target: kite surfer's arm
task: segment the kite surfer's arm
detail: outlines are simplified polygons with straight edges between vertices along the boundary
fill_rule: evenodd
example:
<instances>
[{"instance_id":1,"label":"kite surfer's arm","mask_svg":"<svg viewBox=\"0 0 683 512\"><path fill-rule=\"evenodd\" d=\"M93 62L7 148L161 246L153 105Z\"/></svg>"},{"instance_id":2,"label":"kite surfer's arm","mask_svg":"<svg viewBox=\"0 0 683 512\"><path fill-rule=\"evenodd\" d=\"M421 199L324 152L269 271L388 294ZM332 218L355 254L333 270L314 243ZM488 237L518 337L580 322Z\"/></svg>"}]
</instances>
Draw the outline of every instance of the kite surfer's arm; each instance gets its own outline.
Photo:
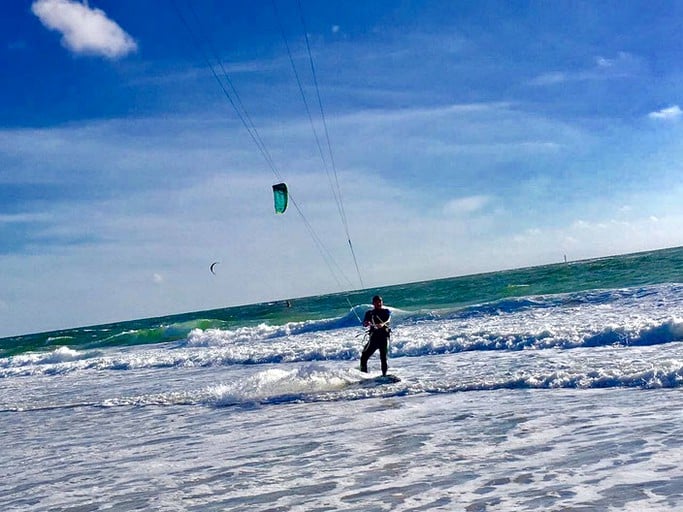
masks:
<instances>
[{"instance_id":1,"label":"kite surfer's arm","mask_svg":"<svg viewBox=\"0 0 683 512\"><path fill-rule=\"evenodd\" d=\"M386 328L390 322L391 319L390 318L383 322L376 322L374 325L375 328Z\"/></svg>"},{"instance_id":2,"label":"kite surfer's arm","mask_svg":"<svg viewBox=\"0 0 683 512\"><path fill-rule=\"evenodd\" d=\"M387 328L389 324L391 321L391 310L387 309L383 309L381 313L385 313L386 319L382 321L382 317L379 315L375 316L375 321L376 319L375 326L378 328Z\"/></svg>"},{"instance_id":3,"label":"kite surfer's arm","mask_svg":"<svg viewBox=\"0 0 683 512\"><path fill-rule=\"evenodd\" d=\"M370 327L374 329L379 329L387 327L391 320L391 314L388 309L387 319L384 321L377 315L371 309L365 316L363 323L364 327Z\"/></svg>"}]
</instances>

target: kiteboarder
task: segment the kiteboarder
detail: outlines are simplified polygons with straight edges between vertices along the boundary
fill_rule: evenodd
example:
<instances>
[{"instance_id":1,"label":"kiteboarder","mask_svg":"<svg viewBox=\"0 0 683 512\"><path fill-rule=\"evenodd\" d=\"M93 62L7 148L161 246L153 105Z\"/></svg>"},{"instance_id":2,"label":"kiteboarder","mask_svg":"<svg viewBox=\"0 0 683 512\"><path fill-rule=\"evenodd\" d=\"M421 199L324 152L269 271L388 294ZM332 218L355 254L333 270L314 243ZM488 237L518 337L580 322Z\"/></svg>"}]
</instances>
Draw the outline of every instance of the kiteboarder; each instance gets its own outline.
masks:
<instances>
[{"instance_id":1,"label":"kiteboarder","mask_svg":"<svg viewBox=\"0 0 683 512\"><path fill-rule=\"evenodd\" d=\"M381 362L382 375L386 375L388 368L387 357L388 347L388 343L391 331L389 325L391 314L390 310L383 307L383 298L377 295L372 298L373 305L373 309L367 311L364 316L363 325L368 328L369 339L362 352L360 363L360 370L367 373L367 363L369 358L375 351L379 349Z\"/></svg>"}]
</instances>

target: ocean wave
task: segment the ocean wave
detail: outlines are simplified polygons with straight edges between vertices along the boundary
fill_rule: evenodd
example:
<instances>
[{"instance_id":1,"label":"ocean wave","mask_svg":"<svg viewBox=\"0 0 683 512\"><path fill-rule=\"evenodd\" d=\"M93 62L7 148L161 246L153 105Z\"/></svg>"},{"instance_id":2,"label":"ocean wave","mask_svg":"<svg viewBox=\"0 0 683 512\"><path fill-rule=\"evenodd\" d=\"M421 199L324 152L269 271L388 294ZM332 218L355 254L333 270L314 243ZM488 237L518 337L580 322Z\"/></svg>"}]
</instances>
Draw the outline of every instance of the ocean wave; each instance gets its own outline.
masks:
<instances>
[{"instance_id":1,"label":"ocean wave","mask_svg":"<svg viewBox=\"0 0 683 512\"><path fill-rule=\"evenodd\" d=\"M255 326L246 326L233 329L193 329L186 338L180 342L178 346L199 347L218 347L246 343L250 344L261 341L287 337L356 327L360 325L360 319L369 306L360 305L350 309L348 313L338 317L312 320L290 322L280 325L273 325L266 323L261 323ZM410 314L397 308L389 308L392 312L392 317L398 317Z\"/></svg>"},{"instance_id":2,"label":"ocean wave","mask_svg":"<svg viewBox=\"0 0 683 512\"><path fill-rule=\"evenodd\" d=\"M683 362L679 361L662 362L660 367L634 371L611 369L584 371L555 371L544 373L524 373L508 378L502 377L472 380L464 383L452 378L422 380L405 375L400 381L381 384L355 370L329 370L320 367L308 366L288 371L267 370L250 377L241 382L217 386L207 389L202 399L205 404L218 407L256 403L267 404L297 402L351 400L376 397L389 397L428 393L456 393L480 391L536 389L541 390L564 389L587 389L624 388L650 389L677 388L683 386ZM367 382L375 382L369 387Z\"/></svg>"},{"instance_id":3,"label":"ocean wave","mask_svg":"<svg viewBox=\"0 0 683 512\"><path fill-rule=\"evenodd\" d=\"M108 400L102 405L110 407L119 406L202 405L213 407L227 407L353 400L424 394L439 394L510 390L608 389L613 388L656 389L683 387L683 361L670 361L657 368L634 371L623 371L612 369L573 372L564 370L541 373L522 373L513 376L484 379L473 379L466 383L450 378L420 380L419 377L404 376L400 379L385 383L362 374L356 370L336 370L312 364L293 369L267 369L235 382L219 384L195 391L152 394Z\"/></svg>"},{"instance_id":4,"label":"ocean wave","mask_svg":"<svg viewBox=\"0 0 683 512\"><path fill-rule=\"evenodd\" d=\"M663 285L625 289L603 290L545 296L506 298L482 304L437 311L407 311L392 307L393 353L395 357L479 350L512 350L591 347L614 345L632 346L661 344L683 340L683 323L675 318L659 318L639 313L649 307L642 303L668 302L668 310L683 302L683 285ZM368 306L358 306L341 317L287 323L282 325L261 324L233 329L193 329L184 340L179 340L179 347L224 347L244 345L256 346L261 342L300 337L324 335L327 331L341 331L340 336L349 337L348 331L359 325L358 318ZM348 350L343 349L338 357L331 355L327 349L324 355L308 354L313 360L348 357ZM265 356L235 362L275 362L292 359L274 355L273 360ZM443 333L447 329L455 332ZM288 355L292 352L288 344Z\"/></svg>"},{"instance_id":5,"label":"ocean wave","mask_svg":"<svg viewBox=\"0 0 683 512\"><path fill-rule=\"evenodd\" d=\"M683 341L683 319L670 313L683 311L683 285L670 284L657 286L532 297L509 298L485 304L438 312L415 312L393 309L393 331L390 349L390 358L417 357L477 351L509 351L652 346ZM227 329L226 323L209 320L193 320L155 328L118 332L108 329L108 338L85 345L55 347L50 351L29 352L0 359L0 378L44 374L58 375L78 371L122 371L149 368L198 367L357 360L364 343L362 328L358 327L357 315L368 307L362 304L338 317L286 323L282 325L261 324Z\"/></svg>"},{"instance_id":6,"label":"ocean wave","mask_svg":"<svg viewBox=\"0 0 683 512\"><path fill-rule=\"evenodd\" d=\"M644 370L627 371L613 368L607 368L584 371L559 370L545 373L522 373L506 379L473 382L442 386L424 385L420 386L424 392L454 392L529 389L549 390L554 389L587 389L626 388L651 389L676 388L683 386L683 361L670 361L664 363L660 363L661 367L655 367Z\"/></svg>"},{"instance_id":7,"label":"ocean wave","mask_svg":"<svg viewBox=\"0 0 683 512\"><path fill-rule=\"evenodd\" d=\"M419 312L409 317L410 320L416 321L434 318L445 320L469 319L493 316L510 315L532 310L541 311L552 309L561 309L574 308L582 306L600 308L608 307L613 304L626 304L630 306L635 306L646 301L655 302L665 301L673 304L681 304L683 297L683 285L676 283L627 288L602 289L546 295L531 295L519 297L509 297L462 307L451 308L435 311Z\"/></svg>"},{"instance_id":8,"label":"ocean wave","mask_svg":"<svg viewBox=\"0 0 683 512\"><path fill-rule=\"evenodd\" d=\"M284 370L275 368L260 372L235 383L230 383L213 386L207 389L207 403L216 406L222 406L249 403L255 403L273 399L275 397L282 401L295 401L306 395L324 393L341 390L360 379L356 370L338 371L331 371L324 367L311 364L292 369Z\"/></svg>"},{"instance_id":9,"label":"ocean wave","mask_svg":"<svg viewBox=\"0 0 683 512\"><path fill-rule=\"evenodd\" d=\"M75 350L140 346L175 342L179 348L190 347L216 347L286 338L359 327L361 317L370 306L361 303L338 316L315 319L283 316L256 321L248 316L239 320L206 317L173 321L168 319L154 319L4 339L0 341L0 358L32 352L48 352L65 345ZM551 295L531 295L516 297L506 297L478 304L462 305L439 309L418 309L410 311L391 307L393 327L397 329L430 326L436 322L484 323L497 318L512 318L527 315L555 315L584 308L595 317L611 308L619 308L623 317L642 311L656 312L664 306L670 310L683 308L683 285L675 283L621 289L593 290ZM534 333L527 337L519 330L507 340L481 337L471 349L542 347L534 338ZM593 342L598 346L607 343L608 338L617 343L621 343L617 330L610 333L598 329L591 334L595 336ZM568 346L576 342L589 347L590 341L566 339L563 343ZM655 332L650 338L651 342L658 343L660 338ZM679 336L664 333L676 341ZM292 310L291 315L302 315Z\"/></svg>"},{"instance_id":10,"label":"ocean wave","mask_svg":"<svg viewBox=\"0 0 683 512\"><path fill-rule=\"evenodd\" d=\"M558 348L562 349L589 348L611 346L648 346L683 341L683 320L671 318L662 321L640 325L608 325L597 331L588 328L580 329L558 329L548 328L535 331L519 332L473 331L455 334L445 339L426 343L409 340L395 343L394 347L397 355L414 356L471 351L546 349Z\"/></svg>"},{"instance_id":11,"label":"ocean wave","mask_svg":"<svg viewBox=\"0 0 683 512\"><path fill-rule=\"evenodd\" d=\"M10 358L0 359L0 368L9 368L13 367L18 368L27 366L42 365L52 365L77 361L101 355L100 351L91 351L87 352L74 350L66 346L62 346L50 352L37 352L18 355Z\"/></svg>"},{"instance_id":12,"label":"ocean wave","mask_svg":"<svg viewBox=\"0 0 683 512\"><path fill-rule=\"evenodd\" d=\"M109 354L101 350L77 351L64 346L48 353L30 353L0 360L0 377L44 374L63 374L83 370L106 371L123 371L147 368L200 367L358 360L363 344L362 331L355 334L347 329L323 331L312 325L270 327L264 324L258 327L226 331L211 329L206 331L194 330L183 345L172 348L168 346L145 350L131 350ZM563 326L529 325L530 320L521 317L515 327L505 322L482 326L453 323L434 322L430 325L418 324L396 329L390 346L390 358L419 357L479 351L511 351L613 347L635 347L659 345L683 341L683 320L674 317L657 321L632 321L621 324L578 326L571 324ZM291 334L286 335L281 332L291 328ZM525 331L511 328L525 326Z\"/></svg>"},{"instance_id":13,"label":"ocean wave","mask_svg":"<svg viewBox=\"0 0 683 512\"><path fill-rule=\"evenodd\" d=\"M268 368L225 381L197 388L180 389L135 395L110 397L98 400L84 399L68 402L6 404L0 408L0 412L7 411L23 412L33 410L85 407L125 407L168 406L247 407L296 403L343 401L425 394L444 394L495 391L542 390L550 392L557 390L638 389L643 390L683 388L683 362L680 358L631 364L626 363L588 367L565 368L561 364L552 369L538 367L527 370L490 372L484 368L471 373L438 372L434 373L415 373L398 371L398 379L387 382L378 380L372 375L363 374L357 370L323 363L309 363L287 368Z\"/></svg>"},{"instance_id":14,"label":"ocean wave","mask_svg":"<svg viewBox=\"0 0 683 512\"><path fill-rule=\"evenodd\" d=\"M145 321L128 322L120 325L126 325L125 330L120 327L101 326L90 328L74 329L66 332L44 333L10 338L0 339L0 358L14 356L38 351L51 352L61 347L67 346L77 350L82 350L112 347L127 347L139 345L148 345L176 341L185 339L193 329L223 329L228 327L229 323L218 319L195 319L150 326L136 327L130 325L144 323Z\"/></svg>"},{"instance_id":15,"label":"ocean wave","mask_svg":"<svg viewBox=\"0 0 683 512\"><path fill-rule=\"evenodd\" d=\"M98 347L148 345L176 341L185 339L192 330L199 329L218 329L225 328L226 322L220 320L204 319L196 319L196 320L165 324L155 327L130 329L112 334L97 340L89 342L85 345L89 348Z\"/></svg>"}]
</instances>

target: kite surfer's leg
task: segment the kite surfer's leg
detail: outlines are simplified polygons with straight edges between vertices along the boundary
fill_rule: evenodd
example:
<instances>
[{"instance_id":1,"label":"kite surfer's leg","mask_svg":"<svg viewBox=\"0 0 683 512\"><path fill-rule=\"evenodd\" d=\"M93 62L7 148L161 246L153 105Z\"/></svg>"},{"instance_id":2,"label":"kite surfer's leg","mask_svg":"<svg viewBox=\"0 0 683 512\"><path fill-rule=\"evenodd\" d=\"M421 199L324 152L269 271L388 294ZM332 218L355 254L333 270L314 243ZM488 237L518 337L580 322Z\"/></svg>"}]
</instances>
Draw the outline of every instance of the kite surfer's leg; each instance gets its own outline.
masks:
<instances>
[{"instance_id":1,"label":"kite surfer's leg","mask_svg":"<svg viewBox=\"0 0 683 512\"><path fill-rule=\"evenodd\" d=\"M388 369L387 353L388 351L388 339L386 338L380 342L379 345L381 364L382 376L386 376Z\"/></svg>"},{"instance_id":2,"label":"kite surfer's leg","mask_svg":"<svg viewBox=\"0 0 683 512\"><path fill-rule=\"evenodd\" d=\"M374 342L372 338L371 338L363 350L361 355L360 366L360 371L367 373L367 363L369 359L372 355L378 348Z\"/></svg>"}]
</instances>

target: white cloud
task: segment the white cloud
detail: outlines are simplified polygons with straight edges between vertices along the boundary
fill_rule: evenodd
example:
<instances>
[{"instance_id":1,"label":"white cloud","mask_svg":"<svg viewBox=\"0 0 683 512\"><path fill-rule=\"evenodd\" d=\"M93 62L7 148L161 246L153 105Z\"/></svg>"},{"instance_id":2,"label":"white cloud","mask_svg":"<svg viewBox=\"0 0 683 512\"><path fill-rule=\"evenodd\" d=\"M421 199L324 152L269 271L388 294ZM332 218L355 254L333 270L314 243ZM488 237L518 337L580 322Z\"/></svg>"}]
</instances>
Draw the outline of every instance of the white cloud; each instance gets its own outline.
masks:
<instances>
[{"instance_id":1,"label":"white cloud","mask_svg":"<svg viewBox=\"0 0 683 512\"><path fill-rule=\"evenodd\" d=\"M640 66L638 59L629 53L621 51L623 52L618 52L616 58L608 58L600 56L596 57L595 61L597 68L616 70L623 72L636 69Z\"/></svg>"},{"instance_id":2,"label":"white cloud","mask_svg":"<svg viewBox=\"0 0 683 512\"><path fill-rule=\"evenodd\" d=\"M561 255L566 253L568 260L574 260L618 254L623 254L658 248L672 247L680 245L680 233L683 226L683 215L679 212L674 212L664 218L653 215L635 216L626 221L612 218L578 219L563 226L547 227L543 230L531 228L511 236L512 243L508 245L510 256L524 254L524 260L528 263L534 256L545 255L548 261L560 261Z\"/></svg>"},{"instance_id":3,"label":"white cloud","mask_svg":"<svg viewBox=\"0 0 683 512\"><path fill-rule=\"evenodd\" d=\"M532 85L539 86L552 85L562 83L568 80L567 74L562 72L548 72L550 73L545 73L533 79L529 83Z\"/></svg>"},{"instance_id":4,"label":"white cloud","mask_svg":"<svg viewBox=\"0 0 683 512\"><path fill-rule=\"evenodd\" d=\"M636 75L641 72L643 66L640 59L626 52L619 52L615 58L607 58L599 56L594 59L594 66L568 71L555 71L542 74L530 80L529 84L535 86L547 86L570 82L605 80Z\"/></svg>"},{"instance_id":5,"label":"white cloud","mask_svg":"<svg viewBox=\"0 0 683 512\"><path fill-rule=\"evenodd\" d=\"M32 6L32 11L48 29L59 31L62 35L62 44L68 49L77 54L84 54L99 55L112 59L122 57L137 50L137 45L133 38L129 35L116 23L108 18L103 11L75 1L67 0L36 0Z\"/></svg>"},{"instance_id":6,"label":"white cloud","mask_svg":"<svg viewBox=\"0 0 683 512\"><path fill-rule=\"evenodd\" d=\"M444 214L454 216L467 215L481 210L484 206L490 202L490 197L482 195L473 196L458 198L448 201L445 205L443 209Z\"/></svg>"},{"instance_id":7,"label":"white cloud","mask_svg":"<svg viewBox=\"0 0 683 512\"><path fill-rule=\"evenodd\" d=\"M0 214L0 225L16 224L25 223L40 222L44 222L52 220L51 216L47 214L37 213L21 213L19 214Z\"/></svg>"},{"instance_id":8,"label":"white cloud","mask_svg":"<svg viewBox=\"0 0 683 512\"><path fill-rule=\"evenodd\" d=\"M649 113L648 116L650 119L661 120L665 121L678 119L683 113L678 105L675 105L656 111Z\"/></svg>"}]
</instances>

